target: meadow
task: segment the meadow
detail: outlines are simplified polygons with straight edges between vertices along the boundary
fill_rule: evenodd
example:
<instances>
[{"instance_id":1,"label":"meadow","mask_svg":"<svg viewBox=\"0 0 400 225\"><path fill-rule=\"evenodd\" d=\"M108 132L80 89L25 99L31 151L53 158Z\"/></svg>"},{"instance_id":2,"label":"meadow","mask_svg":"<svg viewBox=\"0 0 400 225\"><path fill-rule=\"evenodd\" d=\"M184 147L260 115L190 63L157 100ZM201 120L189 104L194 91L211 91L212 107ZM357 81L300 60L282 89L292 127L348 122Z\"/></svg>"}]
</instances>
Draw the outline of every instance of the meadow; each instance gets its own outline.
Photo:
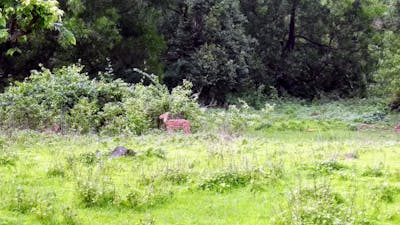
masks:
<instances>
[{"instance_id":1,"label":"meadow","mask_svg":"<svg viewBox=\"0 0 400 225\"><path fill-rule=\"evenodd\" d=\"M129 135L107 136L96 134L48 134L26 130L2 130L0 137L0 225L41 224L203 224L366 224L400 224L400 135L392 130L399 116L387 112L380 102L357 99L348 101L309 103L277 102L275 106L269 105L261 110L231 108L227 111L220 109L205 109L201 125L195 128L190 136L178 131L170 137L163 129L155 129L141 135ZM116 146L123 146L135 151L136 155L111 159L107 156Z\"/></svg>"}]
</instances>

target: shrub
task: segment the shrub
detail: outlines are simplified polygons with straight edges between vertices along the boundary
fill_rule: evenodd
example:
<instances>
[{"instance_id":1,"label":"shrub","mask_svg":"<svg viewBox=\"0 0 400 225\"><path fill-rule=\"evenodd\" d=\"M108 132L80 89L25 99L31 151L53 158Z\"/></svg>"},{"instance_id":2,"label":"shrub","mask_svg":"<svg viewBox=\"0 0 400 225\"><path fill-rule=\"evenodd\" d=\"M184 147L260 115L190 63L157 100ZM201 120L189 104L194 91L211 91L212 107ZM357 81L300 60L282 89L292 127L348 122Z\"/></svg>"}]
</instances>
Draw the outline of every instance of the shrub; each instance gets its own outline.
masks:
<instances>
[{"instance_id":1,"label":"shrub","mask_svg":"<svg viewBox=\"0 0 400 225\"><path fill-rule=\"evenodd\" d=\"M63 167L64 166L62 166L58 164L53 166L49 168L48 168L47 172L47 176L50 177L64 177L65 175L65 171Z\"/></svg>"},{"instance_id":2,"label":"shrub","mask_svg":"<svg viewBox=\"0 0 400 225\"><path fill-rule=\"evenodd\" d=\"M378 165L372 166L367 166L362 173L362 176L373 177L380 177L384 176L386 172L385 167L383 163L379 163Z\"/></svg>"},{"instance_id":3,"label":"shrub","mask_svg":"<svg viewBox=\"0 0 400 225\"><path fill-rule=\"evenodd\" d=\"M372 189L379 199L385 202L390 203L394 202L396 195L398 195L400 192L400 188L395 186L389 185L388 183L384 183L381 185L372 187Z\"/></svg>"},{"instance_id":4,"label":"shrub","mask_svg":"<svg viewBox=\"0 0 400 225\"><path fill-rule=\"evenodd\" d=\"M72 129L79 132L80 133L87 133L93 129L97 129L99 122L97 114L99 111L98 105L96 101L90 101L88 98L84 97L79 100L69 112L66 118L67 123L71 129Z\"/></svg>"},{"instance_id":5,"label":"shrub","mask_svg":"<svg viewBox=\"0 0 400 225\"><path fill-rule=\"evenodd\" d=\"M165 187L161 188L155 188L152 186L148 186L144 189L146 190L133 189L126 195L125 200L121 202L121 204L127 207L132 208L137 208L154 207L158 205L160 205L164 203L173 196L173 194L170 190L166 190Z\"/></svg>"},{"instance_id":6,"label":"shrub","mask_svg":"<svg viewBox=\"0 0 400 225\"><path fill-rule=\"evenodd\" d=\"M78 216L74 210L70 207L64 207L62 210L63 220L66 225L77 225L81 224L80 220Z\"/></svg>"},{"instance_id":7,"label":"shrub","mask_svg":"<svg viewBox=\"0 0 400 225\"><path fill-rule=\"evenodd\" d=\"M84 153L80 154L78 160L82 163L88 165L88 166L93 165L101 161L101 157L96 154L96 152L87 152L89 153Z\"/></svg>"},{"instance_id":8,"label":"shrub","mask_svg":"<svg viewBox=\"0 0 400 225\"><path fill-rule=\"evenodd\" d=\"M14 211L25 213L30 212L33 208L37 206L38 203L35 196L32 196L28 193L21 187L18 186L10 204L9 208Z\"/></svg>"},{"instance_id":9,"label":"shrub","mask_svg":"<svg viewBox=\"0 0 400 225\"><path fill-rule=\"evenodd\" d=\"M10 151L6 150L0 150L0 166L5 166L9 165L10 166L14 166L17 159L17 155L14 153Z\"/></svg>"},{"instance_id":10,"label":"shrub","mask_svg":"<svg viewBox=\"0 0 400 225\"><path fill-rule=\"evenodd\" d=\"M250 105L252 107L258 110L262 109L265 105L266 101L270 98L265 94L266 92L265 88L266 89L264 85L260 85L256 90L244 90L244 91L237 94L228 93L226 99L227 103L230 105L240 105L242 101L244 101Z\"/></svg>"},{"instance_id":11,"label":"shrub","mask_svg":"<svg viewBox=\"0 0 400 225\"><path fill-rule=\"evenodd\" d=\"M234 188L243 187L250 183L251 177L251 175L249 174L244 173L240 172L236 172L232 171L234 172L224 172L215 174L208 177L204 179L202 183L199 185L200 189L205 190L215 191L221 193L228 191Z\"/></svg>"},{"instance_id":12,"label":"shrub","mask_svg":"<svg viewBox=\"0 0 400 225\"><path fill-rule=\"evenodd\" d=\"M9 209L22 213L33 213L39 220L43 221L47 221L51 220L54 213L54 208L52 203L55 197L55 194L49 193L43 196L36 192L27 192L23 187L17 186L15 193L11 200L9 205Z\"/></svg>"},{"instance_id":13,"label":"shrub","mask_svg":"<svg viewBox=\"0 0 400 225\"><path fill-rule=\"evenodd\" d=\"M163 179L172 183L173 184L180 185L184 184L189 181L189 173L181 170L182 169L166 169L163 173Z\"/></svg>"},{"instance_id":14,"label":"shrub","mask_svg":"<svg viewBox=\"0 0 400 225\"><path fill-rule=\"evenodd\" d=\"M45 126L48 126L53 123L60 123L63 115L71 108L83 97L94 98L96 90L92 80L91 82L87 75L81 72L83 67L78 65L73 65L68 67L64 67L53 71L44 68L40 71L33 71L30 77L23 82L16 82L0 95L0 117L6 127L12 127L38 129Z\"/></svg>"},{"instance_id":15,"label":"shrub","mask_svg":"<svg viewBox=\"0 0 400 225\"><path fill-rule=\"evenodd\" d=\"M72 131L76 131L80 133L86 133L93 131L111 135L125 133L141 134L150 129L158 127L158 116L165 112L169 111L172 115L189 119L196 128L199 107L191 93L192 84L185 80L182 85L175 88L170 92L167 87L159 83L156 76L137 70L144 76L150 79L153 83L145 86L144 81L135 85L131 85L119 79L113 80L106 78L100 73L100 80L90 80L87 74L82 72L83 67L79 65L72 65L60 69L50 70L43 68L39 71L33 71L30 77L23 82L16 82L0 95L0 120L3 127L41 130L56 124L61 125L64 129L68 128Z\"/></svg>"},{"instance_id":16,"label":"shrub","mask_svg":"<svg viewBox=\"0 0 400 225\"><path fill-rule=\"evenodd\" d=\"M270 112L274 110L274 106L267 103L265 104L263 109L259 113L255 113L253 109L243 100L239 100L240 104L239 106L235 105L230 105L227 111L218 112L215 116L215 123L219 128L222 132L230 134L237 134L245 130L249 129L249 127L253 127L257 128L256 124L259 124L266 120L270 113Z\"/></svg>"},{"instance_id":17,"label":"shrub","mask_svg":"<svg viewBox=\"0 0 400 225\"><path fill-rule=\"evenodd\" d=\"M252 183L253 184L257 181L259 185L259 181L267 181L275 180L283 176L283 168L279 165L272 165L267 168L259 167L251 169L238 171L228 171L216 173L205 177L198 187L203 190L215 191L221 193L237 188L244 187Z\"/></svg>"},{"instance_id":18,"label":"shrub","mask_svg":"<svg viewBox=\"0 0 400 225\"><path fill-rule=\"evenodd\" d=\"M329 174L333 172L334 171L338 171L346 168L346 166L340 163L336 160L330 159L332 160L327 160L315 163L317 164L315 166L314 164L313 171L316 173L325 174Z\"/></svg>"},{"instance_id":19,"label":"shrub","mask_svg":"<svg viewBox=\"0 0 400 225\"><path fill-rule=\"evenodd\" d=\"M101 181L94 179L91 178L87 179L82 179L78 180L77 185L77 191L76 189L77 196L80 201L85 207L89 207L98 206L100 207L108 205L113 204L117 198L114 186L108 182L103 180Z\"/></svg>"},{"instance_id":20,"label":"shrub","mask_svg":"<svg viewBox=\"0 0 400 225\"><path fill-rule=\"evenodd\" d=\"M344 224L369 224L369 222L364 214L356 211L347 205L345 199L338 193L332 192L330 186L325 184L326 185L317 185L311 188L309 187L301 188L290 193L288 201L289 205L289 209L283 212L273 219L273 224L317 224L321 225Z\"/></svg>"}]
</instances>

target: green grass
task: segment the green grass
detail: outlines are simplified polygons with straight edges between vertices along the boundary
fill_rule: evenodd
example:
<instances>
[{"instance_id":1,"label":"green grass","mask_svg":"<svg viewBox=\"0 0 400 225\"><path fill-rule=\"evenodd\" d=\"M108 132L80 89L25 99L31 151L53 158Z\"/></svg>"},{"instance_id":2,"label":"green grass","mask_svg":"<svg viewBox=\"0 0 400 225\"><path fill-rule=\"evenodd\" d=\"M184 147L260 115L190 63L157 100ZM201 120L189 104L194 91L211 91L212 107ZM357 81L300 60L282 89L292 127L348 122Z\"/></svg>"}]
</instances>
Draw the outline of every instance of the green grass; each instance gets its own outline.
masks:
<instances>
[{"instance_id":1,"label":"green grass","mask_svg":"<svg viewBox=\"0 0 400 225\"><path fill-rule=\"evenodd\" d=\"M70 135L62 136L41 134L27 131L3 132L0 136L0 224L400 224L400 165L400 136L389 129L396 115L389 115L374 124L383 123L383 128L358 131L351 128L362 115L377 111L374 107L339 102L325 104L303 105L298 104L278 105L271 115L261 115L245 129L229 132L225 129L221 130L211 124L205 125L214 128L199 130L189 137L180 133L169 136L158 130L142 136L103 137L95 135ZM108 159L107 154L117 146L123 146L142 153L133 157ZM347 159L344 154L355 154L358 159ZM315 115L324 110L332 116L326 116L322 113ZM207 116L213 121L214 112ZM261 123L270 123L264 127Z\"/></svg>"}]
</instances>

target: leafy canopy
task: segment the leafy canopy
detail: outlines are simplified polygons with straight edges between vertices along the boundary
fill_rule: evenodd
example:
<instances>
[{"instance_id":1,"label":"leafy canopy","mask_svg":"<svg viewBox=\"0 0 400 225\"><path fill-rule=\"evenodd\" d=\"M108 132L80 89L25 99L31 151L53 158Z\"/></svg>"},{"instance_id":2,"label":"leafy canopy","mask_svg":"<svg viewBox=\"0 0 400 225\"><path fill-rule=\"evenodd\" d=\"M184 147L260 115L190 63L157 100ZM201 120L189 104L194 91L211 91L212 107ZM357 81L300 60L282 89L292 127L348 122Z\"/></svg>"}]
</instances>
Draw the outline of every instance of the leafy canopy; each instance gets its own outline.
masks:
<instances>
[{"instance_id":1,"label":"leafy canopy","mask_svg":"<svg viewBox=\"0 0 400 225\"><path fill-rule=\"evenodd\" d=\"M56 29L60 31L69 43L75 44L75 37L63 27L61 23L61 16L63 15L63 11L58 6L58 2L55 0L3 0L0 4L0 44L10 42L8 43L14 44L18 42L22 42L27 40L29 34L32 34L41 31L51 29ZM12 55L17 49L9 49L8 53Z\"/></svg>"}]
</instances>

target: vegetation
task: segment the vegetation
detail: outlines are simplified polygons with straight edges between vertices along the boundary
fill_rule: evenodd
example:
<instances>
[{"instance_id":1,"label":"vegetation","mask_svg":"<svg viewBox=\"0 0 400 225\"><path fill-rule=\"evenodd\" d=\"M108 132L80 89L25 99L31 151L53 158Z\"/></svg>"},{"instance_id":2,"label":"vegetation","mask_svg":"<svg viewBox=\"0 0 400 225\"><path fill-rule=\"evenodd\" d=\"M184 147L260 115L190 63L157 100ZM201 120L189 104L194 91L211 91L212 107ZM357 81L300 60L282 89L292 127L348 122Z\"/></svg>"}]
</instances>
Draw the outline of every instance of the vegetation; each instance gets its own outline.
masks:
<instances>
[{"instance_id":1,"label":"vegetation","mask_svg":"<svg viewBox=\"0 0 400 225\"><path fill-rule=\"evenodd\" d=\"M43 130L57 124L64 131L76 131L80 133L97 132L111 134L129 133L134 134L141 134L157 126L158 116L167 111L193 120L195 126L195 115L199 114L199 109L197 104L191 96L191 83L186 82L181 86L177 86L170 93L166 86L160 84L155 77L139 71L152 80L154 84L146 85L142 82L132 86L119 79L114 81L108 78L112 73L112 68L106 73L101 75L99 80L90 80L86 73L82 72L83 66L74 65L51 71L44 68L40 71L33 71L32 75L23 82L17 82L0 95L0 118L4 127Z\"/></svg>"},{"instance_id":2,"label":"vegetation","mask_svg":"<svg viewBox=\"0 0 400 225\"><path fill-rule=\"evenodd\" d=\"M32 69L38 70L40 62L50 70L80 62L90 78L99 78L99 70L104 72L110 62L114 67L113 79L119 78L129 83L139 83L142 77L132 69L139 68L159 75L160 80L170 89L182 84L183 78L193 83L193 91L199 95L200 103L207 105L223 105L238 97L278 95L285 97L289 95L310 100L327 97L335 99L347 97L365 97L371 95L382 95L397 108L397 84L398 32L399 4L397 0L351 0L329 1L285 0L245 1L237 0L221 1L193 0L165 1L145 0L113 1L109 0L95 1L66 0L52 1L21 1L10 0L1 2L0 21L0 47L2 55L0 62L0 78L3 89L15 80L22 81Z\"/></svg>"},{"instance_id":3,"label":"vegetation","mask_svg":"<svg viewBox=\"0 0 400 225\"><path fill-rule=\"evenodd\" d=\"M159 132L138 136L123 134L114 137L94 135L64 135L46 134L31 131L1 132L0 172L2 179L0 193L3 197L0 206L0 221L5 224L113 224L117 223L142 224L233 224L398 224L400 220L397 214L400 191L397 147L400 139L390 128L397 115L385 114L384 118L373 122L374 127L367 129L352 129L364 117L382 109L378 106L372 107L372 101L358 103L343 101L308 105L286 102L275 104L274 109L255 111L250 109L230 127L235 129L237 123L246 123L243 127L230 133L220 127L218 114L225 113L227 118L237 115L236 108L228 111L214 110L208 111L202 127L189 137L180 132L170 136ZM125 146L139 153L132 156L109 159L108 154L118 145Z\"/></svg>"},{"instance_id":4,"label":"vegetation","mask_svg":"<svg viewBox=\"0 0 400 225\"><path fill-rule=\"evenodd\" d=\"M319 224L323 225L346 224L350 225L400 224L399 208L400 190L399 144L400 78L400 0L213 0L0 0L0 225L33 224L64 225L107 224L257 224L288 225ZM190 125L192 135L177 131L168 135L159 116L167 112L173 118L185 119L185 129ZM175 128L179 122L171 121L167 126Z\"/></svg>"}]
</instances>

